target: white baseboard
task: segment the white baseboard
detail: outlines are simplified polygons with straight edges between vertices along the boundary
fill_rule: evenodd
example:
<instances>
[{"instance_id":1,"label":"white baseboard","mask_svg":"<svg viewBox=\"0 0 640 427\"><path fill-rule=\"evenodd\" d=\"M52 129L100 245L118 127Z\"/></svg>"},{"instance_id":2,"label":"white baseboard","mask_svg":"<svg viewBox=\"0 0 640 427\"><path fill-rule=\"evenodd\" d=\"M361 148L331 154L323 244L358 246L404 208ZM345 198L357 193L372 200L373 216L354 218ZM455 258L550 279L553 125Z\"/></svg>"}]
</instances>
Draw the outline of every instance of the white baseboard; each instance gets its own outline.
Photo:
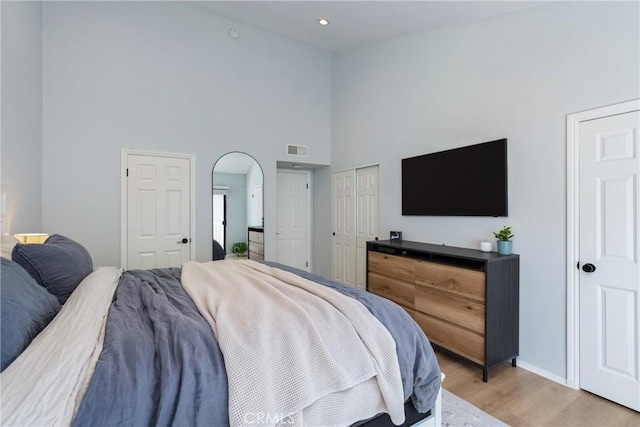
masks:
<instances>
[{"instance_id":1,"label":"white baseboard","mask_svg":"<svg viewBox=\"0 0 640 427\"><path fill-rule=\"evenodd\" d=\"M538 375L555 382L565 386L569 387L566 378L557 375L549 372L538 367L527 363L517 358L517 366Z\"/></svg>"}]
</instances>

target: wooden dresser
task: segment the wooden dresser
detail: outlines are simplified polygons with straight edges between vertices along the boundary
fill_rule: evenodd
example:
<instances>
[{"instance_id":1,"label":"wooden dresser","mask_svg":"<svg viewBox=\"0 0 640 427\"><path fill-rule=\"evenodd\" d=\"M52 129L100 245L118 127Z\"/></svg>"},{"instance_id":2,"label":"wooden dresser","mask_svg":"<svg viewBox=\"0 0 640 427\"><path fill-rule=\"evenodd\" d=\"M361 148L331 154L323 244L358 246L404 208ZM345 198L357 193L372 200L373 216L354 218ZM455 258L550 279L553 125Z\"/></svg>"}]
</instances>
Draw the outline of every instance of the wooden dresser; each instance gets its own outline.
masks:
<instances>
[{"instance_id":1,"label":"wooden dresser","mask_svg":"<svg viewBox=\"0 0 640 427\"><path fill-rule=\"evenodd\" d=\"M248 259L257 260L264 260L264 238L263 240L264 233L262 227L248 227Z\"/></svg>"},{"instance_id":2,"label":"wooden dresser","mask_svg":"<svg viewBox=\"0 0 640 427\"><path fill-rule=\"evenodd\" d=\"M432 344L454 353L483 368L483 381L487 381L489 369L509 359L515 367L518 352L519 306L519 255L502 256L495 253L485 253L477 250L405 241L373 241L367 243L367 290L391 300L402 306L422 328Z\"/></svg>"}]
</instances>

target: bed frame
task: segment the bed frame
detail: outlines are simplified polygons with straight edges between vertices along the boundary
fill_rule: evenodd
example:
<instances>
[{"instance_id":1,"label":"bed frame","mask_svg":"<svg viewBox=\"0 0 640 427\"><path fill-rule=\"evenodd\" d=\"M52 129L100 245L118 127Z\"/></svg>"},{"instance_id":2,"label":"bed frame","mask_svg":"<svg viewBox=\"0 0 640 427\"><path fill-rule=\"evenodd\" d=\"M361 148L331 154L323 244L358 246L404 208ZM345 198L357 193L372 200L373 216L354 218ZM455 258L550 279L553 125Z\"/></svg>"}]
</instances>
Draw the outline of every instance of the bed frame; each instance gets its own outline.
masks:
<instances>
[{"instance_id":1,"label":"bed frame","mask_svg":"<svg viewBox=\"0 0 640 427\"><path fill-rule=\"evenodd\" d=\"M441 427L442 421L442 386L438 392L438 394L433 409L426 413L421 413L417 412L412 403L408 400L405 404L405 422L399 427ZM392 422L388 414L383 414L361 424L359 423L354 424L352 427L387 427L395 426ZM444 381L445 374L441 372L441 381Z\"/></svg>"},{"instance_id":2,"label":"bed frame","mask_svg":"<svg viewBox=\"0 0 640 427\"><path fill-rule=\"evenodd\" d=\"M433 415L417 422L412 426L419 427L441 427L442 423L442 386L441 386L436 399L434 407L429 414L430 416L433 411ZM442 372L442 382L445 375Z\"/></svg>"}]
</instances>

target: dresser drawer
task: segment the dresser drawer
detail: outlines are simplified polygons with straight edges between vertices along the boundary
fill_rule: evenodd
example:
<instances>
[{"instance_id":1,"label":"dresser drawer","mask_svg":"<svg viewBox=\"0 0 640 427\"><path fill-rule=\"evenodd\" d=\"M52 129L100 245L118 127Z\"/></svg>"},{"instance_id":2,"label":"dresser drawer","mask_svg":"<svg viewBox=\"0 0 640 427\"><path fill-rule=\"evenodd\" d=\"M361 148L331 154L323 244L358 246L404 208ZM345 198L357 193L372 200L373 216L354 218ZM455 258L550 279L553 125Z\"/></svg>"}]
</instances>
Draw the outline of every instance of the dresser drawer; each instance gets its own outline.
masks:
<instances>
[{"instance_id":1,"label":"dresser drawer","mask_svg":"<svg viewBox=\"0 0 640 427\"><path fill-rule=\"evenodd\" d=\"M485 331L485 305L478 302L462 298L431 288L425 286L417 285L415 292L415 309L426 314L439 318L472 330L484 335Z\"/></svg>"},{"instance_id":2,"label":"dresser drawer","mask_svg":"<svg viewBox=\"0 0 640 427\"><path fill-rule=\"evenodd\" d=\"M368 272L368 291L383 297L408 308L414 308L414 301L415 285L411 283L407 283L373 272Z\"/></svg>"},{"instance_id":3,"label":"dresser drawer","mask_svg":"<svg viewBox=\"0 0 640 427\"><path fill-rule=\"evenodd\" d=\"M248 257L248 259L255 260L263 260L264 258L263 254L254 252L249 252Z\"/></svg>"},{"instance_id":4,"label":"dresser drawer","mask_svg":"<svg viewBox=\"0 0 640 427\"><path fill-rule=\"evenodd\" d=\"M368 263L369 267L369 271L379 273L390 277L414 283L415 279L415 269L416 261L414 260L397 256L370 251Z\"/></svg>"},{"instance_id":5,"label":"dresser drawer","mask_svg":"<svg viewBox=\"0 0 640 427\"><path fill-rule=\"evenodd\" d=\"M480 271L473 270L425 261L417 261L415 267L416 283L420 285L428 286L481 302L485 302L485 274Z\"/></svg>"},{"instance_id":6,"label":"dresser drawer","mask_svg":"<svg viewBox=\"0 0 640 427\"><path fill-rule=\"evenodd\" d=\"M414 318L418 324L423 330L431 342L481 365L484 365L484 337L477 334L471 331L435 318L429 316L416 311L414 314Z\"/></svg>"},{"instance_id":7,"label":"dresser drawer","mask_svg":"<svg viewBox=\"0 0 640 427\"><path fill-rule=\"evenodd\" d=\"M251 241L250 241L248 246L248 250L255 253L262 254L264 253L263 245L262 243L258 243Z\"/></svg>"},{"instance_id":8,"label":"dresser drawer","mask_svg":"<svg viewBox=\"0 0 640 427\"><path fill-rule=\"evenodd\" d=\"M263 243L264 233L260 232L253 231L249 231L248 234L248 238L250 242Z\"/></svg>"}]
</instances>

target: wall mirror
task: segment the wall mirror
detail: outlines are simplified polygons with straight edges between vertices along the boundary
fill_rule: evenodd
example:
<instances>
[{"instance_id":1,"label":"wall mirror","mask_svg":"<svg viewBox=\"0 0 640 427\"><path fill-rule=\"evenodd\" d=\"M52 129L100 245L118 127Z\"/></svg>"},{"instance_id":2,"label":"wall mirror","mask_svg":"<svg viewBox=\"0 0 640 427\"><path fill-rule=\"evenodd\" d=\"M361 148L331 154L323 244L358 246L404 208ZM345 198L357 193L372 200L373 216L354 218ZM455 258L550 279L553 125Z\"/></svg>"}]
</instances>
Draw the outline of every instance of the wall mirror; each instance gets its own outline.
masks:
<instances>
[{"instance_id":1,"label":"wall mirror","mask_svg":"<svg viewBox=\"0 0 640 427\"><path fill-rule=\"evenodd\" d=\"M220 157L213 167L212 176L212 196L213 213L212 217L213 231L213 259L217 260L225 257L247 257L251 259L263 259L263 227L264 223L263 210L263 172L259 163L250 155L240 152L231 152ZM235 254L232 249L236 243L246 243L246 251L242 254Z\"/></svg>"}]
</instances>

